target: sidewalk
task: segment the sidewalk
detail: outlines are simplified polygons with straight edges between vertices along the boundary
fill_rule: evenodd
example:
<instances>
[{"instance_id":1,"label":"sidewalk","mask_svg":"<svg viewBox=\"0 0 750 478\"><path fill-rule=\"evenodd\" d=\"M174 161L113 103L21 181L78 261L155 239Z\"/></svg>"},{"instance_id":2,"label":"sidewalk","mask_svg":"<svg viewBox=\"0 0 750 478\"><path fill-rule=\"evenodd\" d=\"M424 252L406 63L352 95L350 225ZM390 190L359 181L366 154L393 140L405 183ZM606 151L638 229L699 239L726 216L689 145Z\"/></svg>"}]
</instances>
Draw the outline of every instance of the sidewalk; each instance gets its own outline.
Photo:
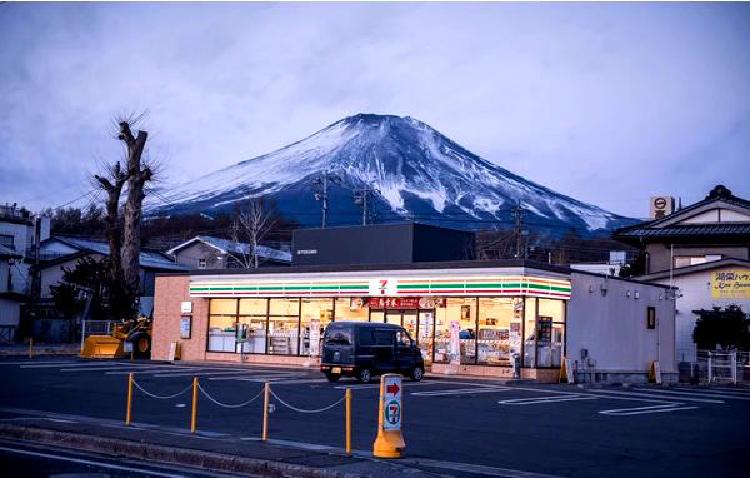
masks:
<instances>
[{"instance_id":1,"label":"sidewalk","mask_svg":"<svg viewBox=\"0 0 750 478\"><path fill-rule=\"evenodd\" d=\"M33 356L46 355L77 355L80 351L80 344L34 344L32 348ZM7 357L20 356L29 357L29 344L4 344L0 346L0 357Z\"/></svg>"},{"instance_id":2,"label":"sidewalk","mask_svg":"<svg viewBox=\"0 0 750 478\"><path fill-rule=\"evenodd\" d=\"M395 460L389 461L373 459L369 450L354 451L351 457L346 457L342 448L309 445L281 440L270 440L264 443L258 438L232 436L200 431L193 435L185 430L134 423L130 428L112 420L92 419L82 424L78 416L73 424L71 418L61 415L57 419L28 417L0 424L0 438L34 443L75 450L92 452L213 471L278 477L287 476L306 478L390 478L407 474L416 478L446 476L445 472L434 473L414 465L414 460L408 460L409 464Z\"/></svg>"}]
</instances>

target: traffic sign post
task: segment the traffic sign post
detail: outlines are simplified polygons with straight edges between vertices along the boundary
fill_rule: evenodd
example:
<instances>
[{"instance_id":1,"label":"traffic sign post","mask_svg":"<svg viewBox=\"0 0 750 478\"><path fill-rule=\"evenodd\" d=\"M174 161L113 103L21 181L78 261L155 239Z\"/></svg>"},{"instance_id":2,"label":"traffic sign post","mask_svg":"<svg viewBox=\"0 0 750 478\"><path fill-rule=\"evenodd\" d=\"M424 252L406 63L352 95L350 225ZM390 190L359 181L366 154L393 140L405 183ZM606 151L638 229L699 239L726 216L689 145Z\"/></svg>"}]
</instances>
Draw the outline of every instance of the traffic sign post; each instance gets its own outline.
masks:
<instances>
[{"instance_id":1,"label":"traffic sign post","mask_svg":"<svg viewBox=\"0 0 750 478\"><path fill-rule=\"evenodd\" d=\"M402 458L405 448L405 444L402 433L403 404L402 399L402 376L398 374L385 374L381 376L379 407L378 432L373 447L374 456L380 458Z\"/></svg>"}]
</instances>

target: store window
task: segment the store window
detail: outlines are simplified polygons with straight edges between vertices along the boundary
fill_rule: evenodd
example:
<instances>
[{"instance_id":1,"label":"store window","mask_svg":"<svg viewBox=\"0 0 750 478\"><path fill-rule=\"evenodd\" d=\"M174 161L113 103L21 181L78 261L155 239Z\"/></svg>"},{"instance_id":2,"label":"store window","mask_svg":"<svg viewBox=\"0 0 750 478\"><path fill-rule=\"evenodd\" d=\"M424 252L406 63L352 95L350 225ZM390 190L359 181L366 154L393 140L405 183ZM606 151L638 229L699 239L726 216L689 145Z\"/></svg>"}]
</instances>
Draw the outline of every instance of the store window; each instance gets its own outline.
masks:
<instances>
[{"instance_id":1,"label":"store window","mask_svg":"<svg viewBox=\"0 0 750 478\"><path fill-rule=\"evenodd\" d=\"M333 315L333 299L301 299L301 330L300 351L301 355L309 355L316 356L320 354L320 347L321 341L325 327L331 322Z\"/></svg>"},{"instance_id":2,"label":"store window","mask_svg":"<svg viewBox=\"0 0 750 478\"><path fill-rule=\"evenodd\" d=\"M269 308L268 333L268 342L267 349L269 354L282 355L297 355L298 351L299 343L300 305L300 299L292 299L283 298L279 299L270 299Z\"/></svg>"},{"instance_id":3,"label":"store window","mask_svg":"<svg viewBox=\"0 0 750 478\"><path fill-rule=\"evenodd\" d=\"M335 298L335 314L334 319L336 322L357 321L367 322L369 319L368 309L363 298Z\"/></svg>"},{"instance_id":4,"label":"store window","mask_svg":"<svg viewBox=\"0 0 750 478\"><path fill-rule=\"evenodd\" d=\"M449 328L449 338L450 336L450 326L452 322L458 322L459 326L459 345L460 363L465 364L476 364L476 333L477 329L476 324L476 310L477 298L448 298L446 301L446 317Z\"/></svg>"},{"instance_id":5,"label":"store window","mask_svg":"<svg viewBox=\"0 0 750 478\"><path fill-rule=\"evenodd\" d=\"M560 367L564 344L565 322L565 302L561 300L551 299L538 299L537 330L537 367Z\"/></svg>"},{"instance_id":6,"label":"store window","mask_svg":"<svg viewBox=\"0 0 750 478\"><path fill-rule=\"evenodd\" d=\"M536 367L536 324L537 302L537 298L525 298L524 305L524 319L522 333L524 338L523 345L523 367L532 368Z\"/></svg>"},{"instance_id":7,"label":"store window","mask_svg":"<svg viewBox=\"0 0 750 478\"><path fill-rule=\"evenodd\" d=\"M235 352L236 342L235 338L237 318L237 307L238 303L237 299L211 299L209 305L209 315L208 352Z\"/></svg>"},{"instance_id":8,"label":"store window","mask_svg":"<svg viewBox=\"0 0 750 478\"><path fill-rule=\"evenodd\" d=\"M512 354L520 353L521 333L521 325L523 309L523 300L515 298L479 298L479 321L477 337L478 345L477 361L481 364L511 366Z\"/></svg>"},{"instance_id":9,"label":"store window","mask_svg":"<svg viewBox=\"0 0 750 478\"><path fill-rule=\"evenodd\" d=\"M262 354L266 352L266 322L267 315L268 299L263 299L252 298L248 299L239 299L239 318L238 322L244 326L243 335L238 351L240 350L244 353L249 353Z\"/></svg>"}]
</instances>

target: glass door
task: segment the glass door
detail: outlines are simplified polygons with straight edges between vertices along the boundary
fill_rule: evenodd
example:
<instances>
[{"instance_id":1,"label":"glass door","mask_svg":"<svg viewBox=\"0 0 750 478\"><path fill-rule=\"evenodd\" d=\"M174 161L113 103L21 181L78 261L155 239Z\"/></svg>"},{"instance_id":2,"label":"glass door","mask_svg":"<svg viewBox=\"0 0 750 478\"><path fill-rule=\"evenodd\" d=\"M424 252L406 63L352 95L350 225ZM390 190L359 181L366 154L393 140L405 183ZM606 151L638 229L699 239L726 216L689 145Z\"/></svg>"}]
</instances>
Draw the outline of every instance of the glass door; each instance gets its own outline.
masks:
<instances>
[{"instance_id":1,"label":"glass door","mask_svg":"<svg viewBox=\"0 0 750 478\"><path fill-rule=\"evenodd\" d=\"M420 310L418 318L418 328L416 336L413 336L417 342L426 365L432 365L433 350L435 319L435 314L434 310Z\"/></svg>"},{"instance_id":2,"label":"glass door","mask_svg":"<svg viewBox=\"0 0 750 478\"><path fill-rule=\"evenodd\" d=\"M402 310L387 310L385 316L385 323L392 324L400 326L402 325Z\"/></svg>"}]
</instances>

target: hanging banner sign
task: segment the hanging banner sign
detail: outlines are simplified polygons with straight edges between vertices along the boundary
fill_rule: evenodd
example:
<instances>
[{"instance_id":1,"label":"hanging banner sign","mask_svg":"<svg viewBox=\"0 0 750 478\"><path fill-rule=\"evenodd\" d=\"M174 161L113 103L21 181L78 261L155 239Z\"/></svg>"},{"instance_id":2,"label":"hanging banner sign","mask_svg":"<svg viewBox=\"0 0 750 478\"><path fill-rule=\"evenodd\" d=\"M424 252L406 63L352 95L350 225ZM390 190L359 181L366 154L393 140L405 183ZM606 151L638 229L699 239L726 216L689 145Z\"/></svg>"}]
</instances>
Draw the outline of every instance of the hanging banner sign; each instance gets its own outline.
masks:
<instances>
[{"instance_id":1,"label":"hanging banner sign","mask_svg":"<svg viewBox=\"0 0 750 478\"><path fill-rule=\"evenodd\" d=\"M438 307L444 307L445 303L445 298L425 297L374 297L366 299L368 306L373 309L432 309Z\"/></svg>"},{"instance_id":2,"label":"hanging banner sign","mask_svg":"<svg viewBox=\"0 0 750 478\"><path fill-rule=\"evenodd\" d=\"M750 299L750 269L724 269L726 270L711 272L711 296L715 299Z\"/></svg>"}]
</instances>

